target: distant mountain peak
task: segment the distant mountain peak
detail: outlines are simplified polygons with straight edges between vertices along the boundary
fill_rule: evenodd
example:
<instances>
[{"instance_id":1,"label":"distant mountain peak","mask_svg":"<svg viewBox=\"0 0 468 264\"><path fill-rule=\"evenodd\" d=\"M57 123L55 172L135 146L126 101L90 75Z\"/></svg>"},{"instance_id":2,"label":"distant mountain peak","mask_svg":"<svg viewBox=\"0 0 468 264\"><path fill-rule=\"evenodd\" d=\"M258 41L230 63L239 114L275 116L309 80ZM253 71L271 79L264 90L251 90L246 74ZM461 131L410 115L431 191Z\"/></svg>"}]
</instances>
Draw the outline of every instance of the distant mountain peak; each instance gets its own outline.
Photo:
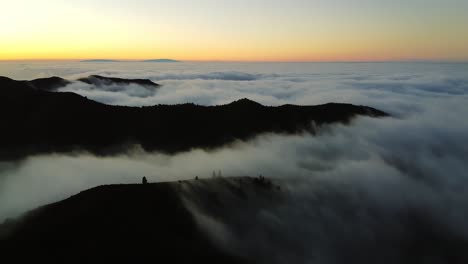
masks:
<instances>
[{"instance_id":1,"label":"distant mountain peak","mask_svg":"<svg viewBox=\"0 0 468 264\"><path fill-rule=\"evenodd\" d=\"M234 101L228 105L233 105L252 106L263 106L263 105L255 101L251 100L247 98L244 98Z\"/></svg>"}]
</instances>

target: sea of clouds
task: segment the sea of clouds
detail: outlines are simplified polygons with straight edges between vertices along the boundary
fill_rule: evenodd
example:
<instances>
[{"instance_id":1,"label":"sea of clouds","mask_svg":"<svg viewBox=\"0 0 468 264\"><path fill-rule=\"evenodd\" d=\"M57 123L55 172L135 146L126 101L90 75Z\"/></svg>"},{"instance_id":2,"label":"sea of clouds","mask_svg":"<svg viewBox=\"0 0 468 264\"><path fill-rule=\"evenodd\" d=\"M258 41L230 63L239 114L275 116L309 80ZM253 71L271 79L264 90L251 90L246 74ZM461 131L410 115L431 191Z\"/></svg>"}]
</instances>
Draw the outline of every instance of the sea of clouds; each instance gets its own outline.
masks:
<instances>
[{"instance_id":1,"label":"sea of clouds","mask_svg":"<svg viewBox=\"0 0 468 264\"><path fill-rule=\"evenodd\" d=\"M380 119L359 117L349 125L334 125L324 128L316 137L308 134L288 136L265 134L247 142L237 142L213 151L198 149L170 156L157 153L145 153L136 147L124 155L105 158L84 154L34 156L16 163L0 163L0 221L40 205L59 200L90 187L103 184L139 182L143 175L153 182L211 176L212 170L222 170L224 176L256 175L261 174L274 178L290 193L286 205L263 210L240 221L233 221L238 218L217 219L201 208L191 207L194 215L208 215L213 220L201 222L220 244L239 254L279 263L307 263L314 260L324 263L343 263L339 256L353 256L357 260L384 263L378 256L400 256L400 248L390 246L414 236L401 212L410 212L429 223L439 235L468 241L468 121L468 65L444 63L179 63L173 64L131 63L62 63L0 63L0 74L19 79L30 79L55 75L72 80L92 74L128 78L148 78L162 85L160 89L152 91L136 85L97 88L77 81L61 90L72 91L107 104L135 106L192 102L203 105L224 104L245 97L267 105L279 105L289 103L306 105L339 102L372 106L390 113L393 117ZM375 250L376 254L345 254L337 256L336 251L345 248L357 250ZM216 222L217 230L209 228ZM223 238L219 238L220 227ZM379 245L383 238L387 242Z\"/></svg>"}]
</instances>

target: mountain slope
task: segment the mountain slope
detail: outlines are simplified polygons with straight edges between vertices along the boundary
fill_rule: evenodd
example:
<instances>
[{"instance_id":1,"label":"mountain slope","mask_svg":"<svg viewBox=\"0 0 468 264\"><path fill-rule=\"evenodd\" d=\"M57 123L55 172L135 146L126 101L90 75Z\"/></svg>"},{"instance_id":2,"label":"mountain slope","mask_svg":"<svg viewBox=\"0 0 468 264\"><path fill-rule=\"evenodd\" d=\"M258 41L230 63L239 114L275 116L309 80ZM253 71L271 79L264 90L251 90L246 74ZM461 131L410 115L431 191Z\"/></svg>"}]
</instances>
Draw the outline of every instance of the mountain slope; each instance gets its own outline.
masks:
<instances>
[{"instance_id":1,"label":"mountain slope","mask_svg":"<svg viewBox=\"0 0 468 264\"><path fill-rule=\"evenodd\" d=\"M158 151L171 153L189 150L193 148L213 148L239 140L246 140L262 133L282 133L291 134L306 131L314 133L317 126L338 122L346 123L357 116L385 117L386 113L370 107L333 103L315 106L301 106L287 105L276 107L268 107L246 99L220 106L201 106L193 104L169 105L159 105L148 107L134 107L112 106L99 103L73 93L60 93L34 89L28 82L16 81L6 78L0 78L0 117L4 128L0 132L0 159L16 159L32 154L55 152L66 152L76 150L85 150L100 155L107 155L125 151L130 144L138 144L148 151Z\"/></svg>"},{"instance_id":2,"label":"mountain slope","mask_svg":"<svg viewBox=\"0 0 468 264\"><path fill-rule=\"evenodd\" d=\"M399 208L393 219L379 218L387 216L373 211L376 222L367 227L360 226L364 223L352 221L361 218L359 208L349 207L349 203L331 190L310 200L300 200L288 186L279 186L265 178L237 177L228 178L200 179L167 183L101 186L86 191L62 201L35 209L16 220L10 220L0 225L0 249L3 258L14 256L16 261L31 258L49 263L59 261L83 263L100 262L155 263L169 258L175 263L283 263L287 255L297 263L310 263L310 259L301 259L303 252L322 250L319 254L332 259L322 263L408 263L468 263L467 240L442 228L437 220L423 211ZM314 233L299 233L290 226L301 222L300 231L318 230ZM389 232L387 223L398 224L398 233ZM297 215L294 208L310 209ZM310 207L304 207L304 202L309 203ZM251 246L246 250L244 246Z\"/></svg>"},{"instance_id":3,"label":"mountain slope","mask_svg":"<svg viewBox=\"0 0 468 264\"><path fill-rule=\"evenodd\" d=\"M148 87L157 88L160 86L148 79L127 79L110 77L106 77L98 75L92 75L90 76L85 78L81 78L77 80L83 82L97 86L110 85L127 85L134 84Z\"/></svg>"},{"instance_id":4,"label":"mountain slope","mask_svg":"<svg viewBox=\"0 0 468 264\"><path fill-rule=\"evenodd\" d=\"M75 262L116 261L130 261L140 263L160 261L169 256L174 263L204 261L211 263L245 263L238 258L221 251L197 226L192 216L176 191L183 184L173 183L160 183L143 185L113 185L97 187L86 191L62 201L42 207L28 213L19 220L12 220L0 226L0 244L5 251L2 257L19 250L29 254L16 256L18 260L34 256L35 261L54 261L63 260ZM55 254L49 254L52 249Z\"/></svg>"}]
</instances>

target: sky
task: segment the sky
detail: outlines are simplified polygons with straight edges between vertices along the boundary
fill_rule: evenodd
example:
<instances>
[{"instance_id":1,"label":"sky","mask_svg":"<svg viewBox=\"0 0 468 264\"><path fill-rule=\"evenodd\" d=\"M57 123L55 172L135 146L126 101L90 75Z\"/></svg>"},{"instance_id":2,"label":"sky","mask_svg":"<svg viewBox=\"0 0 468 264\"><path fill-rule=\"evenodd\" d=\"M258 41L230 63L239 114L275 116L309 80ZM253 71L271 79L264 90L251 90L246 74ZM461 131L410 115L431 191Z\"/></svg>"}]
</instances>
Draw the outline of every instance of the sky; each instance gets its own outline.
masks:
<instances>
[{"instance_id":1,"label":"sky","mask_svg":"<svg viewBox=\"0 0 468 264\"><path fill-rule=\"evenodd\" d=\"M33 0L1 0L2 9L0 17L0 60L65 59L113 59L130 60L168 58L190 61L357 61L410 60L468 60L468 0L397 0L393 1L375 0L292 0L288 1L270 0L240 0L236 1L204 0L195 1L183 0L162 1L158 0L78 0L74 1L58 0L39 1Z\"/></svg>"}]
</instances>

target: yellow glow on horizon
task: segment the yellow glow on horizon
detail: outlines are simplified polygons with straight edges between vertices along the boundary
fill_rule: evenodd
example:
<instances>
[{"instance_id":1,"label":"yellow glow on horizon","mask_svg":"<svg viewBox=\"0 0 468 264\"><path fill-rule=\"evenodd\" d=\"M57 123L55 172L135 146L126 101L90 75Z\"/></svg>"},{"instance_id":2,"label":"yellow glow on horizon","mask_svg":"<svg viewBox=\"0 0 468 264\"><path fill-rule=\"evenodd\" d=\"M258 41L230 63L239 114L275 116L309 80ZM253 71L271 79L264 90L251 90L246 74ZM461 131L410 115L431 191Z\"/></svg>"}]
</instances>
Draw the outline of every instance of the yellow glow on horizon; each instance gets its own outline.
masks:
<instances>
[{"instance_id":1,"label":"yellow glow on horizon","mask_svg":"<svg viewBox=\"0 0 468 264\"><path fill-rule=\"evenodd\" d=\"M434 0L424 2L435 7L421 10L414 7L386 12L385 3L360 9L348 6L341 8L331 6L325 1L292 0L290 6L284 6L279 1L251 0L249 8L229 2L202 0L195 4L187 0L174 0L174 5L163 1L133 0L103 1L97 4L90 0L79 0L72 3L62 0L49 0L46 4L31 0L7 1L0 22L0 60L95 59L138 60L144 59L167 58L190 61L372 61L421 59L426 60L468 60L468 26L468 18L463 11L468 5L455 0L447 0L452 3L447 9L441 9L442 4ZM186 9L179 9L182 4L189 5Z\"/></svg>"}]
</instances>

